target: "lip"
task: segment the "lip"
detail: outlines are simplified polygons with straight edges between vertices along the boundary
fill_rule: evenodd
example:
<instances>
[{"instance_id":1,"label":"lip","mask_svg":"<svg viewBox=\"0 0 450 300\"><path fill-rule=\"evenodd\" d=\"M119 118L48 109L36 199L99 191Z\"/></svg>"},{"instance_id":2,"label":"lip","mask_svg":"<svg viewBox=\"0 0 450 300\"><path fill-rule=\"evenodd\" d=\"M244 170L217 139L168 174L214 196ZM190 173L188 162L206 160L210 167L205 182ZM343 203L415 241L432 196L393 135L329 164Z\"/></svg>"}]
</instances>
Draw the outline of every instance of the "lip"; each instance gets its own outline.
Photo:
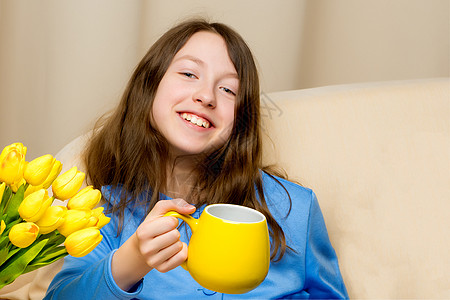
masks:
<instances>
[{"instance_id":1,"label":"lip","mask_svg":"<svg viewBox=\"0 0 450 300\"><path fill-rule=\"evenodd\" d=\"M214 123L211 120L207 115L200 113L192 111L177 111L178 115L181 117L183 113L191 114L196 115L208 121L210 125L209 129L215 127ZM184 120L183 117L182 119Z\"/></svg>"}]
</instances>

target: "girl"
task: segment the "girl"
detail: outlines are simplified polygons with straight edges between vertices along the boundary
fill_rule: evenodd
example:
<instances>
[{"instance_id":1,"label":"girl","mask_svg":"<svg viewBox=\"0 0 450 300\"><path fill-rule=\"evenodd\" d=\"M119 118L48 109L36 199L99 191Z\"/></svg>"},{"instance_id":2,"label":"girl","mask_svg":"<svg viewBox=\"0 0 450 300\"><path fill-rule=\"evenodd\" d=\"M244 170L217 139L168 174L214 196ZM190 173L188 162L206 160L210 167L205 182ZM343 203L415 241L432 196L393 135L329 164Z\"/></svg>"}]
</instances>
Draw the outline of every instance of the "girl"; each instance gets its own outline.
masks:
<instances>
[{"instance_id":1,"label":"girl","mask_svg":"<svg viewBox=\"0 0 450 300\"><path fill-rule=\"evenodd\" d=\"M200 298L204 296L253 298L348 298L338 266L336 255L329 241L322 215L313 192L277 176L262 166L258 75L251 52L241 37L234 31L223 24L192 20L172 28L153 45L137 67L116 110L95 132L84 156L89 179L96 188L102 188L112 221L102 229L103 242L88 255L81 258L66 257L63 269L53 280L46 295L47 299L111 299ZM180 265L187 257L188 229L175 218L162 216L171 210L198 217L206 204L219 202L243 205L257 209L267 216L272 248L271 266L265 281L254 290L242 295L223 295L201 288Z\"/></svg>"}]
</instances>

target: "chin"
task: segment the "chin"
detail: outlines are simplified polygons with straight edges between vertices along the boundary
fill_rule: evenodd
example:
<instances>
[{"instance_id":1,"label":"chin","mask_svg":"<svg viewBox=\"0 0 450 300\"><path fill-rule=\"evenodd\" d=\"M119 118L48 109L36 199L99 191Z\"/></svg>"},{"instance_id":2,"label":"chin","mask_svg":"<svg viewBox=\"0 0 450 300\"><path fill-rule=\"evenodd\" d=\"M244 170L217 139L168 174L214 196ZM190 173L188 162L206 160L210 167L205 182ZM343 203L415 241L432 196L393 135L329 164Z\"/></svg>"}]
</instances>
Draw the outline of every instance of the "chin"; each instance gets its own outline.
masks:
<instances>
[{"instance_id":1,"label":"chin","mask_svg":"<svg viewBox=\"0 0 450 300\"><path fill-rule=\"evenodd\" d=\"M215 150L219 148L221 146L215 147L210 146L206 146L204 147L178 147L172 152L175 153L177 157L178 156L191 156L195 157L198 156L207 155L211 153Z\"/></svg>"}]
</instances>

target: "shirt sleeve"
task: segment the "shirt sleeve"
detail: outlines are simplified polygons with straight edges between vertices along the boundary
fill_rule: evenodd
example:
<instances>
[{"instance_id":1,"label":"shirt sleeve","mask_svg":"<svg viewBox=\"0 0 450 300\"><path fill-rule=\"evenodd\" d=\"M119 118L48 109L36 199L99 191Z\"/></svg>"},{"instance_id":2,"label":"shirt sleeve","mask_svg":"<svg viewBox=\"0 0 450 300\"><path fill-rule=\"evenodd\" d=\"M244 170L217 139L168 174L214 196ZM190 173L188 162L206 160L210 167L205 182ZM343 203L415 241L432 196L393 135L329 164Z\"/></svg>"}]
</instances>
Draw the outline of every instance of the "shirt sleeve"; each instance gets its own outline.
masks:
<instances>
[{"instance_id":1,"label":"shirt sleeve","mask_svg":"<svg viewBox=\"0 0 450 300\"><path fill-rule=\"evenodd\" d=\"M306 266L305 291L309 293L310 298L317 299L348 299L348 295L340 272L336 254L330 242L322 213L319 206L316 196L313 192L309 215L306 248Z\"/></svg>"},{"instance_id":2,"label":"shirt sleeve","mask_svg":"<svg viewBox=\"0 0 450 300\"><path fill-rule=\"evenodd\" d=\"M92 252L83 257L77 258L70 256L66 256L62 270L56 275L51 283L44 299L118 299L130 299L135 298L142 291L142 282L135 286L132 293L124 291L115 283L111 270L111 260L116 250L113 243L116 239L115 234L103 229L114 227L108 225L101 229L103 240Z\"/></svg>"}]
</instances>

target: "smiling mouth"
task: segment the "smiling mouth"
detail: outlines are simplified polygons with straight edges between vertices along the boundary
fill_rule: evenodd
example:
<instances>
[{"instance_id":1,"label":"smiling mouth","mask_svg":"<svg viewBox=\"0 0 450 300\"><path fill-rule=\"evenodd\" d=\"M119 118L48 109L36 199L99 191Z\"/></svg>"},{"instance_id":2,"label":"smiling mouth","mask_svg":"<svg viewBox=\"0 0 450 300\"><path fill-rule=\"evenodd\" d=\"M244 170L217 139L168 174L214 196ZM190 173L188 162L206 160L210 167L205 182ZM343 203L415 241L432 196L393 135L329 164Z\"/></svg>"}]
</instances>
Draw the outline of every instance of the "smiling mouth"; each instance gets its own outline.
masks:
<instances>
[{"instance_id":1,"label":"smiling mouth","mask_svg":"<svg viewBox=\"0 0 450 300\"><path fill-rule=\"evenodd\" d=\"M199 127L208 128L212 127L211 126L211 124L208 120L198 116L194 114L188 113L180 113L180 116L185 120Z\"/></svg>"}]
</instances>

